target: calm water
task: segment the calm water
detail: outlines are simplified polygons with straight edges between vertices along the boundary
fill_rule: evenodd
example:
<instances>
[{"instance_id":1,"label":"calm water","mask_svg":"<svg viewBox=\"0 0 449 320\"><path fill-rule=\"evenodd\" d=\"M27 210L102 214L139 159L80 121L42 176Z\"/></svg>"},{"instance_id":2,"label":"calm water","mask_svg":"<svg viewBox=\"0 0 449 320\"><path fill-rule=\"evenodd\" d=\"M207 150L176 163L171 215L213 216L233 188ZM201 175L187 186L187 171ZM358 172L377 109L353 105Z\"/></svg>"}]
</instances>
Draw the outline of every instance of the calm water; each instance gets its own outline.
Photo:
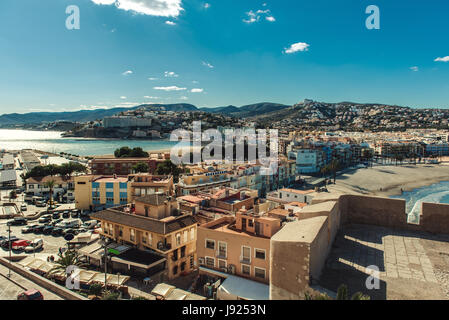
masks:
<instances>
[{"instance_id":1,"label":"calm water","mask_svg":"<svg viewBox=\"0 0 449 320\"><path fill-rule=\"evenodd\" d=\"M164 140L149 141L133 140L102 140L78 138L62 138L60 132L37 131L0 129L0 149L8 149L12 150L27 149L35 149L44 151L57 153L62 152L81 155L96 155L113 154L114 150L123 146L129 146L130 148L139 147L147 151L170 148L177 143Z\"/></svg>"},{"instance_id":2,"label":"calm water","mask_svg":"<svg viewBox=\"0 0 449 320\"><path fill-rule=\"evenodd\" d=\"M390 198L402 199L406 199L406 209L409 215L407 220L410 222L419 223L419 215L421 211L421 202L440 203L449 204L449 181L444 181L439 183L409 191L404 191L402 195L398 196L393 196Z\"/></svg>"}]
</instances>

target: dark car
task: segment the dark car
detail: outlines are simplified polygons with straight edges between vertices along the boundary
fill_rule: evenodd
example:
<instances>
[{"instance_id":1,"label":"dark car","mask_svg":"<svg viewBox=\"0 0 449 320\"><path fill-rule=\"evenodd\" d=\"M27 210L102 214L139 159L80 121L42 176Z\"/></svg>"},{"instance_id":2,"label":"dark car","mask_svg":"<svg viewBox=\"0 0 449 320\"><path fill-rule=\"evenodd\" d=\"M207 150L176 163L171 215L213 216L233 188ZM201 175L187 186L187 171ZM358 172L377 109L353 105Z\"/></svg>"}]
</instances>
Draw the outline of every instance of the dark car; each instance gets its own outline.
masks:
<instances>
[{"instance_id":1,"label":"dark car","mask_svg":"<svg viewBox=\"0 0 449 320\"><path fill-rule=\"evenodd\" d=\"M43 227L42 233L47 235L51 234L54 228L53 226L50 225L46 226L44 229Z\"/></svg>"},{"instance_id":2,"label":"dark car","mask_svg":"<svg viewBox=\"0 0 449 320\"><path fill-rule=\"evenodd\" d=\"M22 293L21 293L17 296L17 300L44 300L44 298L42 294L39 290L34 289L30 289L26 291Z\"/></svg>"},{"instance_id":3,"label":"dark car","mask_svg":"<svg viewBox=\"0 0 449 320\"><path fill-rule=\"evenodd\" d=\"M29 233L34 232L34 229L40 225L37 224L33 224L35 225L29 225L25 227L20 231L23 233Z\"/></svg>"},{"instance_id":4,"label":"dark car","mask_svg":"<svg viewBox=\"0 0 449 320\"><path fill-rule=\"evenodd\" d=\"M70 218L70 212L69 211L65 211L62 213L62 217L65 218Z\"/></svg>"},{"instance_id":5,"label":"dark car","mask_svg":"<svg viewBox=\"0 0 449 320\"><path fill-rule=\"evenodd\" d=\"M51 233L54 236L60 236L62 235L64 230L63 228L56 227L54 228L53 229Z\"/></svg>"},{"instance_id":6,"label":"dark car","mask_svg":"<svg viewBox=\"0 0 449 320\"><path fill-rule=\"evenodd\" d=\"M51 221L51 215L43 215L45 216L41 216L38 220L39 223L45 223Z\"/></svg>"},{"instance_id":7,"label":"dark car","mask_svg":"<svg viewBox=\"0 0 449 320\"><path fill-rule=\"evenodd\" d=\"M52 219L59 219L61 215L60 214L59 212L54 212L52 215Z\"/></svg>"},{"instance_id":8,"label":"dark car","mask_svg":"<svg viewBox=\"0 0 449 320\"><path fill-rule=\"evenodd\" d=\"M63 221L63 219L61 218L54 220L48 225L55 226L57 226L55 225Z\"/></svg>"},{"instance_id":9,"label":"dark car","mask_svg":"<svg viewBox=\"0 0 449 320\"><path fill-rule=\"evenodd\" d=\"M10 226L16 226L25 225L27 224L27 220L26 219L22 217L17 217L19 218L14 218L14 219L7 222L7 225Z\"/></svg>"},{"instance_id":10,"label":"dark car","mask_svg":"<svg viewBox=\"0 0 449 320\"><path fill-rule=\"evenodd\" d=\"M0 244L1 247L4 248L8 249L10 245L11 242L11 246L13 242L16 241L20 240L19 238L15 236L12 236L8 239L7 237L6 239L1 241Z\"/></svg>"},{"instance_id":11,"label":"dark car","mask_svg":"<svg viewBox=\"0 0 449 320\"><path fill-rule=\"evenodd\" d=\"M74 235L77 235L78 234L78 230L71 228L67 229L65 229L62 234L64 236L65 236L70 233Z\"/></svg>"},{"instance_id":12,"label":"dark car","mask_svg":"<svg viewBox=\"0 0 449 320\"><path fill-rule=\"evenodd\" d=\"M35 228L34 228L33 232L37 234L42 233L45 227L48 227L45 225L39 225Z\"/></svg>"}]
</instances>

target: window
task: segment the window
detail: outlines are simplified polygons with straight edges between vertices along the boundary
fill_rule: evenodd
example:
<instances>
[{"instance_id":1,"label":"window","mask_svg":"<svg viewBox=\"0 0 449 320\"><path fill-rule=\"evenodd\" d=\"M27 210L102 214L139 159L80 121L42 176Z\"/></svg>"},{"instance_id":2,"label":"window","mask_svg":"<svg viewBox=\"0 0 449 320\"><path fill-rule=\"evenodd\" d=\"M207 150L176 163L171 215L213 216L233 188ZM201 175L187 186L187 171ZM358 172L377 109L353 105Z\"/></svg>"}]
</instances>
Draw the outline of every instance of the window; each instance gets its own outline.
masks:
<instances>
[{"instance_id":1,"label":"window","mask_svg":"<svg viewBox=\"0 0 449 320\"><path fill-rule=\"evenodd\" d=\"M152 245L152 233L149 233L148 236L148 241L149 239L148 244L151 245Z\"/></svg>"},{"instance_id":2,"label":"window","mask_svg":"<svg viewBox=\"0 0 449 320\"><path fill-rule=\"evenodd\" d=\"M251 263L251 249L250 247L242 246L242 250L241 261L243 263Z\"/></svg>"},{"instance_id":3,"label":"window","mask_svg":"<svg viewBox=\"0 0 449 320\"><path fill-rule=\"evenodd\" d=\"M142 243L146 244L148 235L147 231L142 237Z\"/></svg>"},{"instance_id":4,"label":"window","mask_svg":"<svg viewBox=\"0 0 449 320\"><path fill-rule=\"evenodd\" d=\"M178 272L178 266L174 266L173 269L173 275L176 275Z\"/></svg>"},{"instance_id":5,"label":"window","mask_svg":"<svg viewBox=\"0 0 449 320\"><path fill-rule=\"evenodd\" d=\"M221 258L227 258L227 244L228 243L219 241L218 246L218 256Z\"/></svg>"},{"instance_id":6,"label":"window","mask_svg":"<svg viewBox=\"0 0 449 320\"><path fill-rule=\"evenodd\" d=\"M265 279L265 269L260 268L256 267L254 268L255 276L256 277L261 279Z\"/></svg>"},{"instance_id":7,"label":"window","mask_svg":"<svg viewBox=\"0 0 449 320\"><path fill-rule=\"evenodd\" d=\"M255 249L255 258L265 260L266 252L265 250L261 249Z\"/></svg>"},{"instance_id":8,"label":"window","mask_svg":"<svg viewBox=\"0 0 449 320\"><path fill-rule=\"evenodd\" d=\"M194 265L194 255L190 255L190 268L193 269Z\"/></svg>"},{"instance_id":9,"label":"window","mask_svg":"<svg viewBox=\"0 0 449 320\"><path fill-rule=\"evenodd\" d=\"M191 228L190 233L190 239L192 242L195 238L195 228Z\"/></svg>"},{"instance_id":10,"label":"window","mask_svg":"<svg viewBox=\"0 0 449 320\"><path fill-rule=\"evenodd\" d=\"M215 240L212 240L206 239L206 248L214 250L215 248Z\"/></svg>"},{"instance_id":11,"label":"window","mask_svg":"<svg viewBox=\"0 0 449 320\"><path fill-rule=\"evenodd\" d=\"M186 229L183 234L184 236L184 243L187 243L188 241L188 232Z\"/></svg>"},{"instance_id":12,"label":"window","mask_svg":"<svg viewBox=\"0 0 449 320\"><path fill-rule=\"evenodd\" d=\"M176 245L180 245L181 243L181 234L179 233L177 234L176 235Z\"/></svg>"},{"instance_id":13,"label":"window","mask_svg":"<svg viewBox=\"0 0 449 320\"><path fill-rule=\"evenodd\" d=\"M249 221L248 219L248 225L249 227L253 227L254 226L254 222L251 218Z\"/></svg>"},{"instance_id":14,"label":"window","mask_svg":"<svg viewBox=\"0 0 449 320\"><path fill-rule=\"evenodd\" d=\"M130 229L130 241L134 242L135 240L135 231L134 229Z\"/></svg>"},{"instance_id":15,"label":"window","mask_svg":"<svg viewBox=\"0 0 449 320\"><path fill-rule=\"evenodd\" d=\"M215 266L215 259L211 257L205 257L206 266L210 268L214 268Z\"/></svg>"},{"instance_id":16,"label":"window","mask_svg":"<svg viewBox=\"0 0 449 320\"><path fill-rule=\"evenodd\" d=\"M226 260L223 260L219 259L218 261L218 265L219 269L227 269L227 264Z\"/></svg>"},{"instance_id":17,"label":"window","mask_svg":"<svg viewBox=\"0 0 449 320\"><path fill-rule=\"evenodd\" d=\"M183 262L181 264L181 271L184 271L186 266L186 264L187 263Z\"/></svg>"},{"instance_id":18,"label":"window","mask_svg":"<svg viewBox=\"0 0 449 320\"><path fill-rule=\"evenodd\" d=\"M184 246L182 247L181 248L181 258L185 257L186 247Z\"/></svg>"},{"instance_id":19,"label":"window","mask_svg":"<svg viewBox=\"0 0 449 320\"><path fill-rule=\"evenodd\" d=\"M242 274L245 275L250 276L250 272L251 268L249 265L242 264Z\"/></svg>"},{"instance_id":20,"label":"window","mask_svg":"<svg viewBox=\"0 0 449 320\"><path fill-rule=\"evenodd\" d=\"M123 235L123 227L120 226L119 229L119 236L122 237Z\"/></svg>"}]
</instances>

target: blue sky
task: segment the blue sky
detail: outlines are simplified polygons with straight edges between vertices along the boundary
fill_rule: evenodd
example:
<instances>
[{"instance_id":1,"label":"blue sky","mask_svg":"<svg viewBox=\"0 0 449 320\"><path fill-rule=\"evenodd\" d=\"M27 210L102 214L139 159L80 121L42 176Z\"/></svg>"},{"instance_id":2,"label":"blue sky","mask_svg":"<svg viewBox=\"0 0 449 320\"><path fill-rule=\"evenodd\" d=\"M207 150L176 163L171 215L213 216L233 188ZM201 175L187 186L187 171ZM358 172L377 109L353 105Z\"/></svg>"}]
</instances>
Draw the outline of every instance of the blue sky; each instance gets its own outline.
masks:
<instances>
[{"instance_id":1,"label":"blue sky","mask_svg":"<svg viewBox=\"0 0 449 320\"><path fill-rule=\"evenodd\" d=\"M423 1L359 0L322 1L262 0L122 0L119 5L111 4L115 0L2 0L0 6L0 113L43 111L61 111L135 105L141 103L189 103L202 107L241 105L265 101L293 104L307 98L329 102L347 101L388 103L418 107L449 107L449 44L447 32L449 28L449 3L444 0ZM380 8L380 30L367 30L365 8L372 3ZM68 5L78 5L80 12L80 30L68 30L65 25L68 16L65 12Z\"/></svg>"}]
</instances>

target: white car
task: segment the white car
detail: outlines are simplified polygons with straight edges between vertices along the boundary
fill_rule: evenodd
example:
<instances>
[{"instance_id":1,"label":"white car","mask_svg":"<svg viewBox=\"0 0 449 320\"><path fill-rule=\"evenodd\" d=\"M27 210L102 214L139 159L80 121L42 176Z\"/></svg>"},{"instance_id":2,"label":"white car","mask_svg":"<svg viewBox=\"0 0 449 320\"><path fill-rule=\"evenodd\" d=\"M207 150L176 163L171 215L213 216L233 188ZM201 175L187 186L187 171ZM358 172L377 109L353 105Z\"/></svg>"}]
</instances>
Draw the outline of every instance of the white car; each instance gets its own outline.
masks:
<instances>
[{"instance_id":1,"label":"white car","mask_svg":"<svg viewBox=\"0 0 449 320\"><path fill-rule=\"evenodd\" d=\"M34 239L29 246L25 247L25 252L30 253L38 250L42 248L43 248L43 240L39 238L40 239Z\"/></svg>"}]
</instances>

